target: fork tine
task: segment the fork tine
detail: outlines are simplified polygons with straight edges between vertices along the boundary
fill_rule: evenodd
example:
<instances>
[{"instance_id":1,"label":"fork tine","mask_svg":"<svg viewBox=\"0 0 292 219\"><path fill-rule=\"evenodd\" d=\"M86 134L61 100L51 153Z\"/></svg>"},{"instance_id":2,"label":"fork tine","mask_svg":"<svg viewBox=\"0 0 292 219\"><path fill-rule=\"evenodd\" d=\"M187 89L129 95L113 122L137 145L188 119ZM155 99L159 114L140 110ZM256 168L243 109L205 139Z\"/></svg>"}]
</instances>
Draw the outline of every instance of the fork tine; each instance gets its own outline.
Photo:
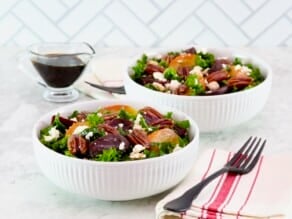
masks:
<instances>
[{"instance_id":1,"label":"fork tine","mask_svg":"<svg viewBox=\"0 0 292 219\"><path fill-rule=\"evenodd\" d=\"M259 145L261 141L261 138L259 138L256 144L253 148L252 152L249 154L245 154L245 158L246 158L243 163L242 162L241 168L245 168L249 163L253 157L253 156L258 148ZM252 144L251 146L253 146Z\"/></svg>"},{"instance_id":2,"label":"fork tine","mask_svg":"<svg viewBox=\"0 0 292 219\"><path fill-rule=\"evenodd\" d=\"M249 154L249 153L253 147L255 142L257 138L254 138L253 140L248 147L247 150L242 152L239 157L232 165L233 166L243 168L243 165L247 163L248 161L247 162L248 158L250 161L251 157ZM255 148L259 147L258 146L258 143L256 146L253 150L251 154L251 156L254 152ZM259 141L258 142L261 140L259 138Z\"/></svg>"},{"instance_id":3,"label":"fork tine","mask_svg":"<svg viewBox=\"0 0 292 219\"><path fill-rule=\"evenodd\" d=\"M252 136L249 137L249 138L244 144L236 153L232 158L227 164L227 165L231 165L235 163L233 162L236 162L242 153L248 145L252 138Z\"/></svg>"},{"instance_id":4,"label":"fork tine","mask_svg":"<svg viewBox=\"0 0 292 219\"><path fill-rule=\"evenodd\" d=\"M266 143L266 141L265 139L261 146L254 158L246 169L247 172L251 171L253 168L257 163L261 155Z\"/></svg>"}]
</instances>

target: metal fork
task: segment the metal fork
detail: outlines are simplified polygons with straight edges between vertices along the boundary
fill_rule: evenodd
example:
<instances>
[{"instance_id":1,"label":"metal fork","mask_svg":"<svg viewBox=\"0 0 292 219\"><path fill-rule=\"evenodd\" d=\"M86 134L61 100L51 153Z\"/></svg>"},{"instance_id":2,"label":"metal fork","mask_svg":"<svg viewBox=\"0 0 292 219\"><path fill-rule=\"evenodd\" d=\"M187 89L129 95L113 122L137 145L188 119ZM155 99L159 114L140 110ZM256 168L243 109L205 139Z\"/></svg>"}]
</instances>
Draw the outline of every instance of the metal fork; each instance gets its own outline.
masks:
<instances>
[{"instance_id":1,"label":"metal fork","mask_svg":"<svg viewBox=\"0 0 292 219\"><path fill-rule=\"evenodd\" d=\"M175 212L184 212L189 209L191 205L193 200L197 197L204 187L217 177L227 172L238 174L246 174L250 172L255 166L258 161L265 146L267 140L262 141L260 137L257 141L257 137L253 138L252 135L244 144L223 167L194 186L188 190L183 194L179 197L169 202L164 205L164 209Z\"/></svg>"},{"instance_id":2,"label":"metal fork","mask_svg":"<svg viewBox=\"0 0 292 219\"><path fill-rule=\"evenodd\" d=\"M107 92L115 93L120 94L126 94L124 86L112 87L105 86L97 84L92 83L87 81L84 82L88 84L91 86Z\"/></svg>"}]
</instances>

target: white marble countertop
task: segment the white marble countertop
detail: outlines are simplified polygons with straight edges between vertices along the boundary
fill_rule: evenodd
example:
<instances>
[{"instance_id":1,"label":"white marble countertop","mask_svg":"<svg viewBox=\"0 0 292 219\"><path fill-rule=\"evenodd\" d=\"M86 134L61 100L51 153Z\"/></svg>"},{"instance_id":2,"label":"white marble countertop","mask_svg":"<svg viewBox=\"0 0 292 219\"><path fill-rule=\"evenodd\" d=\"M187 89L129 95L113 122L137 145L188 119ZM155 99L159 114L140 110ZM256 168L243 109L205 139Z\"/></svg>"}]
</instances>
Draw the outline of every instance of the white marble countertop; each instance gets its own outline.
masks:
<instances>
[{"instance_id":1,"label":"white marble countertop","mask_svg":"<svg viewBox=\"0 0 292 219\"><path fill-rule=\"evenodd\" d=\"M42 114L65 104L56 104L44 101L41 95L44 89L33 82L17 69L16 55L21 51L17 48L0 48L0 131L0 218L13 219L19 218L68 219L80 218L85 219L128 219L137 218L144 219L155 218L154 205L166 194L160 194L156 196L144 199L124 202L112 202L96 200L71 194L58 188L43 176L35 162L31 138L31 130L34 123ZM246 51L260 56L272 65L274 73L272 91L268 101L262 112L250 121L237 127L217 133L201 135L200 152L210 147L226 148L232 150L236 148L250 135L267 138L268 142L265 152L267 154L292 152L292 137L291 130L292 118L291 114L292 104L292 60L292 48L241 48ZM130 56L141 51L137 49L98 49L98 55L105 54L120 57L125 53ZM81 94L79 101L91 99Z\"/></svg>"}]
</instances>

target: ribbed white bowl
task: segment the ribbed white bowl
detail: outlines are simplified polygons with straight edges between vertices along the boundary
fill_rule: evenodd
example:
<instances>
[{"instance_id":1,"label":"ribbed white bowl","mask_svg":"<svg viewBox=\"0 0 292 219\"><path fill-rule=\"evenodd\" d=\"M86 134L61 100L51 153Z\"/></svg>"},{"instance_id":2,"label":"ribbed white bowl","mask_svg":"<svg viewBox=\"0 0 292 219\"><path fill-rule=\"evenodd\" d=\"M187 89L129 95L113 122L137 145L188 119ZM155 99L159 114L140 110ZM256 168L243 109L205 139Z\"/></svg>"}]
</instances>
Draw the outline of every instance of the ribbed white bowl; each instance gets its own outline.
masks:
<instances>
[{"instance_id":1,"label":"ribbed white bowl","mask_svg":"<svg viewBox=\"0 0 292 219\"><path fill-rule=\"evenodd\" d=\"M95 111L102 106L117 104L127 104L137 108L141 108L150 104L123 100L125 101L93 101L75 104L57 109L45 115L37 121L33 129L33 138L34 150L37 162L44 175L57 185L62 188L68 191L104 200L128 200L141 198L160 193L172 187L181 181L191 169L196 157L199 140L199 131L195 122L185 114L171 108L152 105L150 105L163 113L172 111L175 119L189 119L191 126L189 134L192 140L187 146L180 150L170 154L161 157L135 161L115 162L102 162L86 160L68 157L58 153L48 148L41 143L38 138L40 129L48 125L52 115L58 112L62 115L68 115L75 110Z\"/></svg>"},{"instance_id":2,"label":"ribbed white bowl","mask_svg":"<svg viewBox=\"0 0 292 219\"><path fill-rule=\"evenodd\" d=\"M145 99L149 99L154 103L174 107L184 112L193 118L197 122L201 132L208 132L217 131L237 125L250 119L262 110L266 102L270 92L272 80L272 71L269 65L259 58L248 54L244 54L240 52L227 49L209 49L209 51L220 57L239 57L243 60L253 64L260 68L261 72L265 76L265 80L257 86L251 89L238 92L221 95L211 96L182 96L164 93L156 91L146 88L132 80L130 76L134 73L131 68L141 56L135 57L129 64L124 80L127 96L128 98L136 100ZM182 49L169 49L156 54L164 54L170 51L177 51ZM148 56L154 56L155 54L149 52Z\"/></svg>"}]
</instances>

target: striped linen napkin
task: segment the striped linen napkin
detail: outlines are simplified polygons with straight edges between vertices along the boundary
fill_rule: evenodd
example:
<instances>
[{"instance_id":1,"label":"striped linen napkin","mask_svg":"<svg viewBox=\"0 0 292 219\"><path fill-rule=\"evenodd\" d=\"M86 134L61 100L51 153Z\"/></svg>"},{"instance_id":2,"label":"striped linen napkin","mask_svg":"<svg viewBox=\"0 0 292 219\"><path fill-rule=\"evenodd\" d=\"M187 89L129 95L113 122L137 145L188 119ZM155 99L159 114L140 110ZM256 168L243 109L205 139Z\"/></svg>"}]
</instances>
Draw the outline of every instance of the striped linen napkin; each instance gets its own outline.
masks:
<instances>
[{"instance_id":1,"label":"striped linen napkin","mask_svg":"<svg viewBox=\"0 0 292 219\"><path fill-rule=\"evenodd\" d=\"M292 206L292 154L286 154L266 156L262 156L255 168L249 174L243 175L225 174L217 178L206 187L193 202L191 208L183 214L179 214L164 210L162 205L175 198L210 174L222 167L233 154L222 150L212 149L205 152L200 158L187 178L168 195L156 205L156 219L173 219L177 218L190 219L201 219L205 218L210 219L249 219L254 218L261 219L292 218L292 215L288 216Z\"/></svg>"},{"instance_id":2,"label":"striped linen napkin","mask_svg":"<svg viewBox=\"0 0 292 219\"><path fill-rule=\"evenodd\" d=\"M84 81L88 81L92 83L99 84L107 86L118 86L123 85L123 77L126 70L126 64L128 63L128 59L123 58L103 57L95 57L89 64L85 71L87 71L83 75L74 85L76 89L85 94L96 99L109 99L118 98L124 96L119 94L112 94L108 92L102 91L96 88L94 88L84 82Z\"/></svg>"}]
</instances>

